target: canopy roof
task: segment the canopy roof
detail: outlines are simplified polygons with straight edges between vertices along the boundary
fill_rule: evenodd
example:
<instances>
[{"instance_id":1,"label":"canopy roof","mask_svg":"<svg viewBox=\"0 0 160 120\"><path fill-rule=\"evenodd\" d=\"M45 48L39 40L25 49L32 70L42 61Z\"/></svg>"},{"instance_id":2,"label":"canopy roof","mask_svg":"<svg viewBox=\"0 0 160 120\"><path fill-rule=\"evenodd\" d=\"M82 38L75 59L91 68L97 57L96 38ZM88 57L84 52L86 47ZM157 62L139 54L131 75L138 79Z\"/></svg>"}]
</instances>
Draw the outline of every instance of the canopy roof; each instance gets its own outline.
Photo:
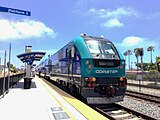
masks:
<instances>
[{"instance_id":1,"label":"canopy roof","mask_svg":"<svg viewBox=\"0 0 160 120\"><path fill-rule=\"evenodd\" d=\"M24 53L16 56L24 63L27 63L29 65L33 65L31 64L35 61L40 61L46 53L44 52L31 52L27 53Z\"/></svg>"}]
</instances>

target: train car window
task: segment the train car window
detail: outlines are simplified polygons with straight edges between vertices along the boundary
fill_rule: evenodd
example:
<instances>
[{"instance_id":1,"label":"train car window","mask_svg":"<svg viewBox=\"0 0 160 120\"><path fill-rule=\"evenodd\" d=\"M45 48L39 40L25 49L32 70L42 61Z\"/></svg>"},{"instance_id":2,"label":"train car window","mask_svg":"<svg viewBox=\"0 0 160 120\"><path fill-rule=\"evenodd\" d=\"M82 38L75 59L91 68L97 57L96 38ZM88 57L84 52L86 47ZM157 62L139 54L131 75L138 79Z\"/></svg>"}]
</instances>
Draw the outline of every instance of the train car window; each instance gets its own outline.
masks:
<instances>
[{"instance_id":1,"label":"train car window","mask_svg":"<svg viewBox=\"0 0 160 120\"><path fill-rule=\"evenodd\" d=\"M71 50L69 50L69 59L73 58L72 57L71 54Z\"/></svg>"},{"instance_id":2,"label":"train car window","mask_svg":"<svg viewBox=\"0 0 160 120\"><path fill-rule=\"evenodd\" d=\"M50 73L52 70L52 61L53 60L49 59L48 64L48 72Z\"/></svg>"},{"instance_id":3,"label":"train car window","mask_svg":"<svg viewBox=\"0 0 160 120\"><path fill-rule=\"evenodd\" d=\"M66 56L65 54L66 58L68 58L68 47L65 52Z\"/></svg>"},{"instance_id":4,"label":"train car window","mask_svg":"<svg viewBox=\"0 0 160 120\"><path fill-rule=\"evenodd\" d=\"M72 46L71 51L71 57L74 58L75 58L75 52L76 54L75 50L76 51L74 46Z\"/></svg>"}]
</instances>

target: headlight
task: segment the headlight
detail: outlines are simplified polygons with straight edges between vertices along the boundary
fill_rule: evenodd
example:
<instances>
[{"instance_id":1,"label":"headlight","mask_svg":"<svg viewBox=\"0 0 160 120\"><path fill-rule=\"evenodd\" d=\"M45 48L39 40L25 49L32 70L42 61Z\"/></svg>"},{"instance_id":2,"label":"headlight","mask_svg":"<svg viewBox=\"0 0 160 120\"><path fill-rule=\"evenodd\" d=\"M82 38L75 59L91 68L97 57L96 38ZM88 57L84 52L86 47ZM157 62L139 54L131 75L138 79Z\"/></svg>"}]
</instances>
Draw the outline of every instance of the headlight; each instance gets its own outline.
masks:
<instances>
[{"instance_id":1,"label":"headlight","mask_svg":"<svg viewBox=\"0 0 160 120\"><path fill-rule=\"evenodd\" d=\"M86 62L87 65L90 63L88 59Z\"/></svg>"}]
</instances>

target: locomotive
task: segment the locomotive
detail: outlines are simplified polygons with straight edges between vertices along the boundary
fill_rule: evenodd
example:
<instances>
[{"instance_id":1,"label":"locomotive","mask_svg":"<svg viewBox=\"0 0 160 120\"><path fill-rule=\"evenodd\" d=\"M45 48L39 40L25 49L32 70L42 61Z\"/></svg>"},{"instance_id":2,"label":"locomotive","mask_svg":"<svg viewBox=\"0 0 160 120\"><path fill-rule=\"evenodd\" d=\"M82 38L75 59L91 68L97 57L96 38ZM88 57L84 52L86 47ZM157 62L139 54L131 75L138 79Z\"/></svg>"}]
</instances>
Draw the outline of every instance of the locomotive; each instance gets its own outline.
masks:
<instances>
[{"instance_id":1,"label":"locomotive","mask_svg":"<svg viewBox=\"0 0 160 120\"><path fill-rule=\"evenodd\" d=\"M87 36L85 33L70 42L54 54L43 61L35 68L40 72L42 76L48 79L53 80L69 88L71 92L75 94L79 94L85 98L88 104L109 104L122 101L125 95L127 84L127 80L125 74L125 62L124 58L118 49L114 45L111 41L103 37L99 37Z\"/></svg>"}]
</instances>

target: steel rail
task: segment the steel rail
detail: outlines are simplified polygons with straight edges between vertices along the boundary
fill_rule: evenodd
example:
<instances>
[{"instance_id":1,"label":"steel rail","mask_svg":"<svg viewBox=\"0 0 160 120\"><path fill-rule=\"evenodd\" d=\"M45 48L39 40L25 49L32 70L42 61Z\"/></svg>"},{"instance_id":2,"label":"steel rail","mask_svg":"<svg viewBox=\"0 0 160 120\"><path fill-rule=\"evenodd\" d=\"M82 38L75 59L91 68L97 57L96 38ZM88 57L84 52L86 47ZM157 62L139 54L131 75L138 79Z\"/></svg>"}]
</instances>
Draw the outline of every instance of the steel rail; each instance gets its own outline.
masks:
<instances>
[{"instance_id":1,"label":"steel rail","mask_svg":"<svg viewBox=\"0 0 160 120\"><path fill-rule=\"evenodd\" d=\"M125 107L118 104L112 104L111 106L105 105L101 105L95 106L97 105L92 106L93 108L103 115L112 120L121 120L125 119L125 120L129 119L127 120L131 119L135 119L144 120L142 119L151 120L156 120L156 119L151 117L139 112L133 110Z\"/></svg>"},{"instance_id":2,"label":"steel rail","mask_svg":"<svg viewBox=\"0 0 160 120\"><path fill-rule=\"evenodd\" d=\"M126 93L127 96L129 96L137 98L144 100L151 101L149 102L154 102L160 104L160 96L157 96L143 93L133 91L127 90Z\"/></svg>"}]
</instances>

